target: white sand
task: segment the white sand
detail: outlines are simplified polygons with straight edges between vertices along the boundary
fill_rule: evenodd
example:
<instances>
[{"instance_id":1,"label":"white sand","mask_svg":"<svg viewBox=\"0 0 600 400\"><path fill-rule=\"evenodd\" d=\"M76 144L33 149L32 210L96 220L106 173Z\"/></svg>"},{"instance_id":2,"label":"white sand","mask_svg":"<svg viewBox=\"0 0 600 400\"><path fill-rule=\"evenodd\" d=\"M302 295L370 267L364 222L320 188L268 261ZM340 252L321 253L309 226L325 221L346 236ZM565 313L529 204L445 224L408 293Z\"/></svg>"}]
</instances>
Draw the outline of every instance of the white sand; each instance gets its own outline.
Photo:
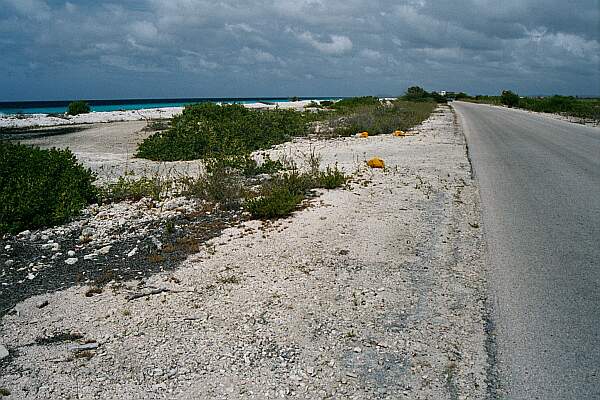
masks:
<instances>
[{"instance_id":1,"label":"white sand","mask_svg":"<svg viewBox=\"0 0 600 400\"><path fill-rule=\"evenodd\" d=\"M94 112L72 116L56 117L45 114L7 115L0 114L0 128L18 128L41 127L67 125L130 121L162 119L167 119L179 114L183 111L184 107L171 107L169 108L159 108L139 110L118 111L104 112ZM283 102L270 104L258 103L254 103L244 104L245 107L253 109L276 109L274 108L302 110L312 101L310 100L293 102Z\"/></svg>"}]
</instances>

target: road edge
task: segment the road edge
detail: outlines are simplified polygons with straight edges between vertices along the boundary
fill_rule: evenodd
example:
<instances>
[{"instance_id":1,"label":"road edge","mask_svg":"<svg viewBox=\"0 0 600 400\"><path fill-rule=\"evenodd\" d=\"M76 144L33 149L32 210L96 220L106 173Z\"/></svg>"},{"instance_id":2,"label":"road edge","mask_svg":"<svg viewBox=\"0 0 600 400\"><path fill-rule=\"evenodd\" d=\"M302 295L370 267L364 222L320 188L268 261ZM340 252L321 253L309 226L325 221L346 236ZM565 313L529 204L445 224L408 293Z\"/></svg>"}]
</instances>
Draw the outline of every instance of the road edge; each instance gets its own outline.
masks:
<instances>
[{"instance_id":1,"label":"road edge","mask_svg":"<svg viewBox=\"0 0 600 400\"><path fill-rule=\"evenodd\" d=\"M470 178L476 189L476 195L479 206L480 213L479 218L482 231L482 238L484 269L484 274L486 279L485 286L485 297L483 298L484 308L483 312L485 341L484 345L487 357L485 369L486 375L486 398L489 400L498 400L503 399L500 372L498 367L496 329L496 325L493 317L495 308L494 302L491 298L491 291L487 279L489 275L488 249L485 226L481 212L482 199L480 194L479 185L479 179L475 168L473 164L468 138L466 132L468 128L457 110L449 103L450 108L454 117L454 124L455 128L463 137L466 156L469 163L470 173Z\"/></svg>"}]
</instances>

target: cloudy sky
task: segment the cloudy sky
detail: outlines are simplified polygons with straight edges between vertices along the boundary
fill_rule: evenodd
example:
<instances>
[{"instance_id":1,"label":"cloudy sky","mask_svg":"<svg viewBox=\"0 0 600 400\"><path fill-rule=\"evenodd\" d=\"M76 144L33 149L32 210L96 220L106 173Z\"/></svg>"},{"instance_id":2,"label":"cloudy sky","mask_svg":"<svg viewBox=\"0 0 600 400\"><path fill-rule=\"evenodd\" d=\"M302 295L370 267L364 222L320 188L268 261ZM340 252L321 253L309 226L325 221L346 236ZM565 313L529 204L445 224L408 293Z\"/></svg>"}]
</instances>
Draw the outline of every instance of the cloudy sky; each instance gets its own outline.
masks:
<instances>
[{"instance_id":1,"label":"cloudy sky","mask_svg":"<svg viewBox=\"0 0 600 400\"><path fill-rule=\"evenodd\" d=\"M116 1L0 0L0 100L18 100L169 97L231 97L381 95L400 95L409 85L418 84L430 90L459 90L474 94L495 94L505 87L523 94L567 94L600 95L600 0L239 0L128 0Z\"/></svg>"}]
</instances>

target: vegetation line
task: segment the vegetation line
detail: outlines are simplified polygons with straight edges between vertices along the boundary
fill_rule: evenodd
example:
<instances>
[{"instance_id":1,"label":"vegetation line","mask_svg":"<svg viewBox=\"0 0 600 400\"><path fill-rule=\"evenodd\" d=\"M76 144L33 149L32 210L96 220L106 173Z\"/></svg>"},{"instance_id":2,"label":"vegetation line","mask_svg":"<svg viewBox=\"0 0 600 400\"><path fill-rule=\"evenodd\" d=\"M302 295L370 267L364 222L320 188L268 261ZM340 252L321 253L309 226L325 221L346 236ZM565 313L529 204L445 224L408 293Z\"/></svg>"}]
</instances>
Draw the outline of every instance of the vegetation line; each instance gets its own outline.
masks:
<instances>
[{"instance_id":1,"label":"vegetation line","mask_svg":"<svg viewBox=\"0 0 600 400\"><path fill-rule=\"evenodd\" d=\"M252 110L239 105L220 105L209 103L188 106L168 124L163 121L154 127L158 132L147 138L138 148L137 156L157 161L202 160L207 170L199 177L182 177L171 179L159 176L145 177L120 176L114 183L97 186L93 172L79 163L69 150L45 150L12 142L0 141L0 233L14 234L27 229L34 229L61 224L76 216L87 204L135 200L145 197L159 199L176 195L194 197L224 209L244 207L253 218L278 218L288 215L296 209L314 188L332 189L344 185L348 177L335 165L321 169L319 156L313 153L307 158L308 169L300 169L291 160L272 160L266 155L257 155L256 151L268 149L297 137L312 135L325 138L353 135L367 130L370 135L389 134L397 130L407 130L428 118L438 102L445 100L414 86L403 98L391 101L381 101L373 96L346 99L336 102L325 101L312 103L304 112L289 110ZM72 103L73 113L87 111L85 102Z\"/></svg>"}]
</instances>

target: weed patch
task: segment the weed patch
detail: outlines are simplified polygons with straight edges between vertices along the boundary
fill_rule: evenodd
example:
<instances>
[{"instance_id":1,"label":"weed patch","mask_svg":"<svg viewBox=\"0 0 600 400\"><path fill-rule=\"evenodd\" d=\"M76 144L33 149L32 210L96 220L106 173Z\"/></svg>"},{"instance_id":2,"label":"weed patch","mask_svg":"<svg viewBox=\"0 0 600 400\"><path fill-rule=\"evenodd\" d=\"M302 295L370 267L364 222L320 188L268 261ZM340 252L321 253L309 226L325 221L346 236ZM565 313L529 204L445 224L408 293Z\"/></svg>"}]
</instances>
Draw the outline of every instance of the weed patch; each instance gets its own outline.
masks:
<instances>
[{"instance_id":1,"label":"weed patch","mask_svg":"<svg viewBox=\"0 0 600 400\"><path fill-rule=\"evenodd\" d=\"M309 192L313 189L319 188L332 189L342 186L346 183L347 178L336 166L332 167L327 167L326 171L319 171L318 166L313 164L308 173L300 173L296 170L278 176L263 186L259 196L247 199L245 205L245 209L250 213L253 218L262 219L272 219L281 218L289 215L298 208L299 204L304 200ZM320 158L313 155L310 159L317 160Z\"/></svg>"},{"instance_id":2,"label":"weed patch","mask_svg":"<svg viewBox=\"0 0 600 400\"><path fill-rule=\"evenodd\" d=\"M280 187L274 189L260 197L248 200L246 203L246 210L251 214L253 218L260 219L271 219L284 217L291 214L303 200L305 196L294 193L285 187Z\"/></svg>"},{"instance_id":3,"label":"weed patch","mask_svg":"<svg viewBox=\"0 0 600 400\"><path fill-rule=\"evenodd\" d=\"M145 177L138 178L121 176L116 182L107 184L99 189L99 199L103 202L107 203L112 202L118 202L126 200L134 201L138 201L143 198L147 197L159 201L170 187L170 183L165 180L158 177L149 178Z\"/></svg>"}]
</instances>

